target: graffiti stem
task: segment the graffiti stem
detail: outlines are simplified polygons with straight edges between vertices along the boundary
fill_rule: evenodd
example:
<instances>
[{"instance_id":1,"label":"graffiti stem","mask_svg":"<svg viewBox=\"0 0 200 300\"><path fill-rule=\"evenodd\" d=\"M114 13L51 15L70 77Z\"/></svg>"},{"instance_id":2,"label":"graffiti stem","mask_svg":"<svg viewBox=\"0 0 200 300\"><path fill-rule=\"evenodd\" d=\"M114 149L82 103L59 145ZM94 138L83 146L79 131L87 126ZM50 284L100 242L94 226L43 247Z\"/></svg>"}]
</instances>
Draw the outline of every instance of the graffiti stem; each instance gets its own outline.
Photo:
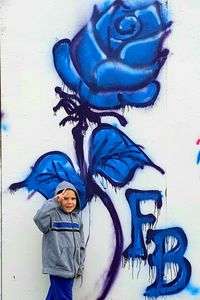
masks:
<instances>
[{"instance_id":1,"label":"graffiti stem","mask_svg":"<svg viewBox=\"0 0 200 300\"><path fill-rule=\"evenodd\" d=\"M92 184L92 188L95 194L100 197L100 198L107 209L112 219L115 231L115 235L116 241L115 249L112 261L109 269L107 273L103 288L101 292L101 295L96 299L99 300L103 300L105 299L107 295L117 276L119 269L121 261L121 256L123 248L123 237L121 225L117 213L113 204L109 196L93 181Z\"/></svg>"},{"instance_id":2,"label":"graffiti stem","mask_svg":"<svg viewBox=\"0 0 200 300\"><path fill-rule=\"evenodd\" d=\"M79 165L80 171L80 175L83 179L85 181L86 189L91 191L92 195L96 195L100 198L107 209L111 217L115 231L115 237L116 243L112 261L108 270L106 276L102 290L100 296L98 296L97 300L103 300L105 299L117 276L120 266L123 247L123 237L122 230L119 218L114 206L110 198L96 183L88 173L87 169L87 165L84 156L84 136L82 130L83 124L80 120L76 127L73 128L72 132L74 140L74 144L77 158L77 161Z\"/></svg>"},{"instance_id":3,"label":"graffiti stem","mask_svg":"<svg viewBox=\"0 0 200 300\"><path fill-rule=\"evenodd\" d=\"M87 175L87 167L86 162L84 156L84 134L83 136L81 125L80 127L79 124L77 126L73 128L72 132L74 140L74 144L77 160L80 170L80 175L86 183Z\"/></svg>"}]
</instances>

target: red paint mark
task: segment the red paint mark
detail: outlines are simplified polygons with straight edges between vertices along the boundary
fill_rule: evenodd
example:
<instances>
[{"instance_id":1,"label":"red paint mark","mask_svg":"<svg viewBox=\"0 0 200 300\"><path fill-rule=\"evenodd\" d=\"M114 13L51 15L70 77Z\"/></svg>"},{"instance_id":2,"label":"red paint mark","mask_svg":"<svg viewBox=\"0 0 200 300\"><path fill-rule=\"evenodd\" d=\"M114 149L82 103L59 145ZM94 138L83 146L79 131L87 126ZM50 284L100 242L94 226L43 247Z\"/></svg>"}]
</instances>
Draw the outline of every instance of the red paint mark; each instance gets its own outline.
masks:
<instances>
[{"instance_id":1,"label":"red paint mark","mask_svg":"<svg viewBox=\"0 0 200 300\"><path fill-rule=\"evenodd\" d=\"M200 138L196 141L196 145L199 145L200 143Z\"/></svg>"}]
</instances>

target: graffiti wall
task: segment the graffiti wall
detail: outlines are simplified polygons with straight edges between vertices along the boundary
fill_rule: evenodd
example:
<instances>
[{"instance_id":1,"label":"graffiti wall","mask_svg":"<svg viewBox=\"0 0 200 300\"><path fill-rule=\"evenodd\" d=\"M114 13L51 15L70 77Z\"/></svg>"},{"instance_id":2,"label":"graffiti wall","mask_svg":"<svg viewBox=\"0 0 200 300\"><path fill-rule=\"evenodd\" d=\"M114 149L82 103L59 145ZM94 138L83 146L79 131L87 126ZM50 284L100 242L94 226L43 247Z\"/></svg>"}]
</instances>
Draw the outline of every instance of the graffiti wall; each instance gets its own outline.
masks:
<instances>
[{"instance_id":1,"label":"graffiti wall","mask_svg":"<svg viewBox=\"0 0 200 300\"><path fill-rule=\"evenodd\" d=\"M41 258L42 236L33 222L33 217L42 204L52 197L58 183L65 180L74 184L80 194L86 249L86 257L83 281L76 279L73 291L75 300L121 300L144 299L197 300L200 296L199 264L198 254L200 250L199 193L200 170L199 91L200 68L199 57L199 19L200 5L198 1L114 0L86 0L37 1L32 2L11 0L2 3L2 123L2 279L2 300L45 299L49 284L49 277L41 273Z\"/></svg>"}]
</instances>

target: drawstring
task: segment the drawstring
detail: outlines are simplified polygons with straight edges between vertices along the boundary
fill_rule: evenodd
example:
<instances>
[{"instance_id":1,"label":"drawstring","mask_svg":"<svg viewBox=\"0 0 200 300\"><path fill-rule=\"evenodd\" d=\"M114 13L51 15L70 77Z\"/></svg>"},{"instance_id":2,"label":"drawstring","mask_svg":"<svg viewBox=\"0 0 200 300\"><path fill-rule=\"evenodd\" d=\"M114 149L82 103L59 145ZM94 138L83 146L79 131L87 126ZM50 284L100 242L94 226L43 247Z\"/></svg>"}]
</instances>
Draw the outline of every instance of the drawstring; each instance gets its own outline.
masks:
<instances>
[{"instance_id":1,"label":"drawstring","mask_svg":"<svg viewBox=\"0 0 200 300\"><path fill-rule=\"evenodd\" d=\"M81 281L80 284L79 288L81 288L83 283L83 275L81 275L79 276Z\"/></svg>"}]
</instances>

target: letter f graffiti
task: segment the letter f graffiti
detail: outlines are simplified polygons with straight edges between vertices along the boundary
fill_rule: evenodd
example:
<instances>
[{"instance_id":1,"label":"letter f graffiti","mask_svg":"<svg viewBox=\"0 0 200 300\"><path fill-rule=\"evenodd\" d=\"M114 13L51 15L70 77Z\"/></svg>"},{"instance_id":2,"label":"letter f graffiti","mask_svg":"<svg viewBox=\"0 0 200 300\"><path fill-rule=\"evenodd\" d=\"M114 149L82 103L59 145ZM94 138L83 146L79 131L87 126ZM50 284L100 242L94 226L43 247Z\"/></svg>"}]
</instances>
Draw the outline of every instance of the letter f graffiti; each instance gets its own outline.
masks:
<instances>
[{"instance_id":1,"label":"letter f graffiti","mask_svg":"<svg viewBox=\"0 0 200 300\"><path fill-rule=\"evenodd\" d=\"M162 206L162 196L160 191L156 190L145 190L147 191L132 189L127 189L126 193L126 197L128 201L131 210L132 218L132 233L131 235L132 239L131 243L128 247L123 253L125 259L138 259L147 260L147 253L146 246L144 241L143 232L143 226L148 226L152 228L156 221L156 217L152 214L148 214L144 215L141 213L140 206L141 202L151 201L155 202L155 207L160 210Z\"/></svg>"},{"instance_id":2,"label":"letter f graffiti","mask_svg":"<svg viewBox=\"0 0 200 300\"><path fill-rule=\"evenodd\" d=\"M148 230L147 235L147 244L153 241L155 244L155 249L153 253L148 256L148 262L151 268L155 268L156 273L155 280L152 285L148 286L145 291L144 295L150 297L156 297L166 295L170 295L178 293L184 289L188 283L190 279L191 275L191 266L188 260L183 256L185 252L187 245L187 238L183 230L179 227L175 227L162 230ZM166 272L167 270L167 266L171 268L171 272L176 267L175 278L166 280L167 276ZM171 245L168 244L171 239Z\"/></svg>"}]
</instances>

